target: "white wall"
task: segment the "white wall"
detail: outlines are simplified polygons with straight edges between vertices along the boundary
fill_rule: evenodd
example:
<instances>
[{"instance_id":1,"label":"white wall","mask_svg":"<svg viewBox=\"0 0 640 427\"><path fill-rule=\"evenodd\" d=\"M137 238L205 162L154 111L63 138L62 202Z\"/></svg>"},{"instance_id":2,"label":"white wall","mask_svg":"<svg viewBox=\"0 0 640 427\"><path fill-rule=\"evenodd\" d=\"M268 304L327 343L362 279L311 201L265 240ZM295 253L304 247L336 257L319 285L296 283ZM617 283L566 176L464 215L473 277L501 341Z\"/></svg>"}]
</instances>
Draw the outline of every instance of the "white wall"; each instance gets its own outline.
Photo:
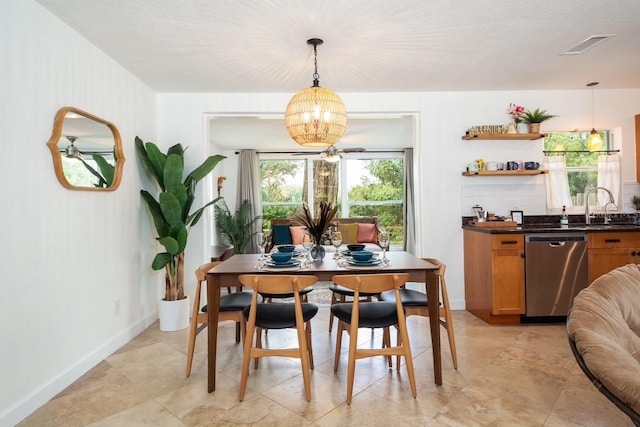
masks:
<instances>
[{"instance_id":1,"label":"white wall","mask_svg":"<svg viewBox=\"0 0 640 427\"><path fill-rule=\"evenodd\" d=\"M471 214L471 206L477 203L498 214L508 213L514 200L528 214L546 214L543 177L462 177L461 173L467 163L477 158L489 160L525 160L542 161L542 141L463 141L461 137L469 126L483 124L506 124L509 119L505 112L511 101L532 109L539 107L559 116L543 124L543 131L591 128L590 90L575 91L464 92L340 94L350 112L417 112L419 116L418 140L414 155L420 166L416 172L417 206L417 255L439 258L448 264L447 279L452 307L464 308L463 258L461 216ZM205 115L213 113L263 112L282 113L292 94L158 94L159 136L162 141L186 141L200 157L207 152L225 154L207 145ZM596 103L595 126L604 129L616 129L621 137L614 144L623 156L623 180L625 184L625 200L640 190L635 181L635 144L634 115L640 113L640 89L628 90L596 90L594 97ZM202 239L197 243L192 240L187 256L188 269L193 269L209 255L204 232L194 234L190 239ZM230 155L212 175L227 175L229 179L225 184L225 191L235 188L234 176L226 171L236 172L236 156ZM225 193L233 202L235 197Z\"/></svg>"},{"instance_id":2,"label":"white wall","mask_svg":"<svg viewBox=\"0 0 640 427\"><path fill-rule=\"evenodd\" d=\"M158 277L150 268L152 239L145 210L141 207L139 192L141 179L133 146L134 135L155 136L156 94L33 0L3 0L0 4L0 141L3 148L1 157L0 220L2 227L0 242L0 314L0 425L14 425L141 331L157 317ZM84 192L66 190L56 179L50 152L46 145L51 133L55 114L62 106L74 106L110 121L120 129L126 159L122 184L116 192ZM120 313L114 314L114 304L119 299Z\"/></svg>"}]
</instances>

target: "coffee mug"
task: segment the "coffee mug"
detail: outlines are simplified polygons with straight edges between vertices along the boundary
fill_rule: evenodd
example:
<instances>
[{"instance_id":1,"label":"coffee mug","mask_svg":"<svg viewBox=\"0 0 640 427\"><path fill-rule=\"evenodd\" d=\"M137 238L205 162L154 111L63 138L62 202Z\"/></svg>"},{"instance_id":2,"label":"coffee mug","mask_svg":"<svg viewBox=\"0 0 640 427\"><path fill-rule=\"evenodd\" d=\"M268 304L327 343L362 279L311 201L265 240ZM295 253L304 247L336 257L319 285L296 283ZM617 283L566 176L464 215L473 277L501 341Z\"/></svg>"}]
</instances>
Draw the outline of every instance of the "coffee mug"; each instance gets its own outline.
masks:
<instances>
[{"instance_id":1,"label":"coffee mug","mask_svg":"<svg viewBox=\"0 0 640 427\"><path fill-rule=\"evenodd\" d=\"M529 161L524 163L524 168L527 170L535 170L539 169L540 165L538 162Z\"/></svg>"},{"instance_id":2,"label":"coffee mug","mask_svg":"<svg viewBox=\"0 0 640 427\"><path fill-rule=\"evenodd\" d=\"M489 171L497 171L498 169L498 163L493 161L487 161L485 167L486 170Z\"/></svg>"},{"instance_id":3,"label":"coffee mug","mask_svg":"<svg viewBox=\"0 0 640 427\"><path fill-rule=\"evenodd\" d=\"M518 170L519 168L518 162L514 161L510 161L508 162L507 163L507 170Z\"/></svg>"},{"instance_id":4,"label":"coffee mug","mask_svg":"<svg viewBox=\"0 0 640 427\"><path fill-rule=\"evenodd\" d=\"M480 171L479 170L479 166L477 163L473 162L474 163L469 163L466 168L467 168L467 171L474 172Z\"/></svg>"}]
</instances>

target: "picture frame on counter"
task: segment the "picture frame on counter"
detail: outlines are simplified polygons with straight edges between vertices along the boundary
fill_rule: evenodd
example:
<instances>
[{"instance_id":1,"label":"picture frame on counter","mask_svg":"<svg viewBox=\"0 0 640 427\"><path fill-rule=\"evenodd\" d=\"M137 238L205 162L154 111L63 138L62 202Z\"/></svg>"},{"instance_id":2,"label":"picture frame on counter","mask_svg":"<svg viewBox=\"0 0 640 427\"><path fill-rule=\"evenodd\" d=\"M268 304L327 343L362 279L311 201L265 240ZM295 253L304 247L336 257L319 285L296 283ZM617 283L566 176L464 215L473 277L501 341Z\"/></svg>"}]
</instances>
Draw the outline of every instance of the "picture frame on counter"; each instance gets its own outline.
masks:
<instances>
[{"instance_id":1,"label":"picture frame on counter","mask_svg":"<svg viewBox=\"0 0 640 427\"><path fill-rule=\"evenodd\" d=\"M512 220L518 225L522 225L523 223L523 211L521 210L512 210L510 212Z\"/></svg>"}]
</instances>

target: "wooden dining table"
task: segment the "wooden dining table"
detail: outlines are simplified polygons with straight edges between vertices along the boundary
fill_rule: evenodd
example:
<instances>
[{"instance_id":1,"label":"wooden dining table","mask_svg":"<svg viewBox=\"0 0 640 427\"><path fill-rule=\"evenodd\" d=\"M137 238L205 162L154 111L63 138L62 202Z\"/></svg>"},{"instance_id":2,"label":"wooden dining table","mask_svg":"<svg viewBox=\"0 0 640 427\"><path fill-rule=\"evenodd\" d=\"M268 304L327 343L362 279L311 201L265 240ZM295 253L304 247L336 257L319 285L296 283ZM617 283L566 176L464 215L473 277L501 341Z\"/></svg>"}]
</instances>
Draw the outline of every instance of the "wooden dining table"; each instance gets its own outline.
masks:
<instances>
[{"instance_id":1,"label":"wooden dining table","mask_svg":"<svg viewBox=\"0 0 640 427\"><path fill-rule=\"evenodd\" d=\"M319 281L331 281L334 275L347 274L409 273L410 281L426 283L427 301L439 301L439 286L438 279L434 272L438 267L407 252L401 251L389 251L386 256L390 262L388 266L380 268L363 268L355 269L343 267L329 253L322 261L310 263L309 267L295 270L257 269L259 254L245 254L235 255L219 264L207 272L208 342L208 392L215 392L218 321L220 298L220 288L238 285L237 277L242 274L290 274L313 275L317 277ZM441 351L440 340L439 313L439 303L428 304L429 313L430 333L432 345L434 374L435 385L442 385Z\"/></svg>"}]
</instances>

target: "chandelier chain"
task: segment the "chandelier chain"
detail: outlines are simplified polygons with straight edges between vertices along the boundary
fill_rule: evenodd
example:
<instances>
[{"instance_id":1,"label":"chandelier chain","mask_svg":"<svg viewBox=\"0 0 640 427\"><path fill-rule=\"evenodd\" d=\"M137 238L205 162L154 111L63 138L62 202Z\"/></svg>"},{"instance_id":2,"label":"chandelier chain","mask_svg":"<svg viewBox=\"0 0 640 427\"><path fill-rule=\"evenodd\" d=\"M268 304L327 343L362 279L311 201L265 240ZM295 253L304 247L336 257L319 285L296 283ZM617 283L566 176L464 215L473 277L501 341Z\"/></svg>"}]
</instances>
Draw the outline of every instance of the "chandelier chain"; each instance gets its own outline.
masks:
<instances>
[{"instance_id":1,"label":"chandelier chain","mask_svg":"<svg viewBox=\"0 0 640 427\"><path fill-rule=\"evenodd\" d=\"M314 44L314 69L315 71L313 75L313 87L319 87L319 77L317 63L317 44Z\"/></svg>"}]
</instances>

